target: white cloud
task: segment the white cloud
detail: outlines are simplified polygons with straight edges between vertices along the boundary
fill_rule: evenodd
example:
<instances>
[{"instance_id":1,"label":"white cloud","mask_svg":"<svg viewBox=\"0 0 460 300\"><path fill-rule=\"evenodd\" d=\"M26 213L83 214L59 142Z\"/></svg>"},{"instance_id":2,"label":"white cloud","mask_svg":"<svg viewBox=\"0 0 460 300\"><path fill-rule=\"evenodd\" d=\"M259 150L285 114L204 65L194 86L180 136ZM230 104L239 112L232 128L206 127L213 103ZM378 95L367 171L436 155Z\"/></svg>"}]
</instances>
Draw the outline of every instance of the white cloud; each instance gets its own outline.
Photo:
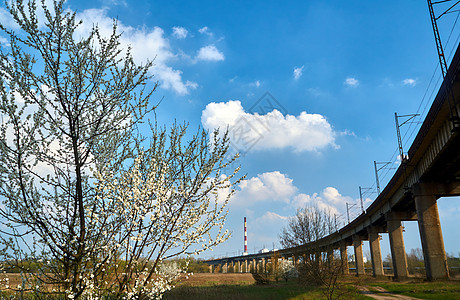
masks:
<instances>
[{"instance_id":1,"label":"white cloud","mask_svg":"<svg viewBox=\"0 0 460 300\"><path fill-rule=\"evenodd\" d=\"M10 44L10 42L5 38L1 36L0 37L0 44L4 46L9 46Z\"/></svg>"},{"instance_id":2,"label":"white cloud","mask_svg":"<svg viewBox=\"0 0 460 300\"><path fill-rule=\"evenodd\" d=\"M350 87L357 87L359 85L359 81L355 78L351 77L347 77L349 78L346 78L344 84Z\"/></svg>"},{"instance_id":3,"label":"white cloud","mask_svg":"<svg viewBox=\"0 0 460 300\"><path fill-rule=\"evenodd\" d=\"M122 33L121 40L121 46L124 48L131 44L133 57L136 63L141 64L148 60L154 59L154 66L151 71L155 80L159 80L162 88L172 90L181 95L188 94L190 90L197 87L197 83L182 80L182 71L173 68L169 65L170 61L177 59L178 55L174 53L169 43L168 39L164 37L164 31L160 27L148 28L135 28L124 24L118 20L118 32ZM111 36L113 22L112 18L108 17L106 9L87 9L82 12L77 14L77 19L83 20L83 24L81 24L77 30L77 34L81 36L86 35L91 29L94 24L98 26L101 32L102 36Z\"/></svg>"},{"instance_id":4,"label":"white cloud","mask_svg":"<svg viewBox=\"0 0 460 300\"><path fill-rule=\"evenodd\" d=\"M170 66L171 62L180 59L189 59L187 56L181 55L180 50L175 51L170 45L168 39L164 36L164 32L162 28L158 27L149 28L145 27L136 28L124 24L118 20L117 25L118 32L122 33L120 41L121 47L125 49L131 44L132 54L134 59L137 64L145 63L148 60L154 60L154 65L151 70L151 75L155 75L154 80L159 80L162 88L171 90L180 95L185 95L198 86L195 82L183 80L181 71ZM84 21L76 30L76 38L87 36L94 24L98 26L102 36L107 37L111 35L113 24L113 19L107 15L109 9L88 9L78 13L75 19ZM4 8L0 8L0 22L9 28L18 28ZM179 27L174 27L179 36L183 36L187 32L185 28ZM122 5L126 1L108 0L112 5ZM38 14L39 20L43 20L44 15L39 5ZM47 7L52 7L52 0L46 0Z\"/></svg>"},{"instance_id":5,"label":"white cloud","mask_svg":"<svg viewBox=\"0 0 460 300\"><path fill-rule=\"evenodd\" d=\"M213 35L212 32L210 32L209 28L206 26L203 27L198 30L200 34L205 34L209 36L212 36Z\"/></svg>"},{"instance_id":6,"label":"white cloud","mask_svg":"<svg viewBox=\"0 0 460 300\"><path fill-rule=\"evenodd\" d=\"M295 67L293 72L294 80L298 80L302 75L303 74L304 66L300 67Z\"/></svg>"},{"instance_id":7,"label":"white cloud","mask_svg":"<svg viewBox=\"0 0 460 300\"><path fill-rule=\"evenodd\" d=\"M186 38L188 34L188 30L183 27L173 27L173 36L178 39L184 39Z\"/></svg>"},{"instance_id":8,"label":"white cloud","mask_svg":"<svg viewBox=\"0 0 460 300\"><path fill-rule=\"evenodd\" d=\"M342 195L336 188L330 186L325 188L320 192L311 194L299 193L299 189L293 184L293 180L286 175L278 171L266 172L242 181L239 185L234 195L230 201L230 205L234 208L243 207L246 209L254 207L258 207L259 216L264 211L260 211L260 207L274 207L277 205L283 205L290 210L304 207L307 205L315 205L321 209L325 209L338 216L342 215L341 220L344 221L346 212L346 203L352 204L354 209L350 213L352 218L356 217L361 212L359 202L359 200L351 197ZM276 215L265 213L264 218L276 218ZM366 206L373 201L367 197L364 201Z\"/></svg>"},{"instance_id":9,"label":"white cloud","mask_svg":"<svg viewBox=\"0 0 460 300\"><path fill-rule=\"evenodd\" d=\"M245 112L239 101L229 101L227 102L213 103L208 104L202 114L201 121L205 129L211 130L218 128L224 129L229 128L231 141L238 151L249 150L240 148L251 144L251 149L261 150L268 149L277 149L290 148L297 152L308 151L319 151L330 146L334 148L339 148L335 143L336 133L328 122L325 117L319 114L309 114L305 112L301 112L298 116L288 115L284 116L276 109L264 115L255 114Z\"/></svg>"},{"instance_id":10,"label":"white cloud","mask_svg":"<svg viewBox=\"0 0 460 300\"><path fill-rule=\"evenodd\" d=\"M297 188L292 183L292 179L288 178L285 174L283 174L278 171L266 172L246 180L244 180L239 184L239 188L231 202L238 205L248 205L248 204L260 201L273 201L289 203L291 198L296 194Z\"/></svg>"},{"instance_id":11,"label":"white cloud","mask_svg":"<svg viewBox=\"0 0 460 300\"><path fill-rule=\"evenodd\" d=\"M191 89L195 89L199 86L198 85L196 82L189 81L187 80L185 84L185 86L191 88Z\"/></svg>"},{"instance_id":12,"label":"white cloud","mask_svg":"<svg viewBox=\"0 0 460 300\"><path fill-rule=\"evenodd\" d=\"M128 5L126 1L124 0L103 0L104 3L108 5L121 6L127 7Z\"/></svg>"},{"instance_id":13,"label":"white cloud","mask_svg":"<svg viewBox=\"0 0 460 300\"><path fill-rule=\"evenodd\" d=\"M264 244L269 247L273 242L277 240L277 236L281 229L288 224L289 216L295 215L296 209L309 205L315 205L321 209L327 209L331 213L336 215L337 225L340 227L347 222L346 209L346 202L354 205L354 210L350 212L350 219L354 219L360 213L360 209L358 200L351 197L342 195L337 188L330 186L317 193L310 194L300 193L293 181L289 176L278 171L273 171L260 174L242 181L236 190L236 192L229 202L229 214L228 219L233 226L234 234L233 239L243 235L242 224L243 216L248 216L248 244L251 249L254 247L260 247Z\"/></svg>"},{"instance_id":14,"label":"white cloud","mask_svg":"<svg viewBox=\"0 0 460 300\"><path fill-rule=\"evenodd\" d=\"M11 28L18 29L18 24L17 26L14 20L6 9L7 8L0 7L0 23L4 26L8 28Z\"/></svg>"},{"instance_id":15,"label":"white cloud","mask_svg":"<svg viewBox=\"0 0 460 300\"><path fill-rule=\"evenodd\" d=\"M2 7L0 7L0 23L7 28L16 30L20 28L14 20L14 19L10 14L6 8ZM42 8L41 1L38 1L41 3L37 3L36 16L38 20L38 23L39 27L43 28L45 24L45 20L46 20L44 11ZM53 0L44 0L45 4L53 14L54 11L54 7ZM14 6L16 1L8 1L9 4ZM25 4L26 15L29 16L28 9L26 5Z\"/></svg>"},{"instance_id":16,"label":"white cloud","mask_svg":"<svg viewBox=\"0 0 460 300\"><path fill-rule=\"evenodd\" d=\"M253 86L254 86L258 88L258 86L259 88L261 84L259 80L257 80L253 82L248 85Z\"/></svg>"},{"instance_id":17,"label":"white cloud","mask_svg":"<svg viewBox=\"0 0 460 300\"><path fill-rule=\"evenodd\" d=\"M203 47L199 50L197 55L196 60L209 61L223 61L225 58L224 54L217 49L214 45L209 45L204 47Z\"/></svg>"},{"instance_id":18,"label":"white cloud","mask_svg":"<svg viewBox=\"0 0 460 300\"><path fill-rule=\"evenodd\" d=\"M280 215L276 213L268 211L261 217L257 219L259 220L257 221L262 221L262 223L266 224L265 222L269 221L270 222L281 220L288 220L289 218L290 217Z\"/></svg>"},{"instance_id":19,"label":"white cloud","mask_svg":"<svg viewBox=\"0 0 460 300\"><path fill-rule=\"evenodd\" d=\"M403 80L403 85L406 85L414 87L417 83L416 79L408 78Z\"/></svg>"},{"instance_id":20,"label":"white cloud","mask_svg":"<svg viewBox=\"0 0 460 300\"><path fill-rule=\"evenodd\" d=\"M353 198L346 196L341 195L337 189L333 187L326 187L322 192L309 195L302 193L295 196L292 202L293 206L298 208L303 207L306 205L315 205L322 209L326 209L335 214L340 214L340 211L344 211L347 202L350 203L354 203L356 202Z\"/></svg>"},{"instance_id":21,"label":"white cloud","mask_svg":"<svg viewBox=\"0 0 460 300\"><path fill-rule=\"evenodd\" d=\"M238 80L238 76L234 76L233 78L229 79L229 83L233 83L237 78Z\"/></svg>"}]
</instances>

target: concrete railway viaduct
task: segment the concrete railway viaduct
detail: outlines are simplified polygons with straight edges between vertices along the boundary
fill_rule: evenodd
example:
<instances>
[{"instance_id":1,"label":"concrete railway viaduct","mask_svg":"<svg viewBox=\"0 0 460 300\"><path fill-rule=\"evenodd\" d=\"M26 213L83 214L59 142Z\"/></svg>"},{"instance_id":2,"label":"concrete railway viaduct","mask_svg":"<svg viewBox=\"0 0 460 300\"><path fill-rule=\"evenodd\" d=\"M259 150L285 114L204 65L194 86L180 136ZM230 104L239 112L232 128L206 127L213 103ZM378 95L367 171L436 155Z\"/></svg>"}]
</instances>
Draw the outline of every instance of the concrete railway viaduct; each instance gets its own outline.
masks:
<instances>
[{"instance_id":1,"label":"concrete railway viaduct","mask_svg":"<svg viewBox=\"0 0 460 300\"><path fill-rule=\"evenodd\" d=\"M364 266L362 245L364 240L369 241L374 276L384 275L380 245L380 233L388 233L390 244L394 278L398 280L403 280L408 277L408 270L403 235L402 221L417 221L419 229L427 280L432 280L448 278L449 273L437 205L437 200L441 197L460 195L460 133L458 126L458 118L459 104L453 99L460 99L460 47L458 47L445 78L408 152L408 156L399 167L387 185L374 201L361 215L339 230L317 241L296 247L276 251L277 256L285 259L291 258L296 262L306 255L318 255L325 252L330 255L332 250L340 250L342 262L347 266L347 246L353 246L356 262L356 275L364 274ZM269 252L204 261L213 269L219 265L225 273L231 264L237 272L241 272L244 264L246 271L251 263L253 269L264 267L268 260L275 255ZM343 271L348 274L348 266Z\"/></svg>"}]
</instances>

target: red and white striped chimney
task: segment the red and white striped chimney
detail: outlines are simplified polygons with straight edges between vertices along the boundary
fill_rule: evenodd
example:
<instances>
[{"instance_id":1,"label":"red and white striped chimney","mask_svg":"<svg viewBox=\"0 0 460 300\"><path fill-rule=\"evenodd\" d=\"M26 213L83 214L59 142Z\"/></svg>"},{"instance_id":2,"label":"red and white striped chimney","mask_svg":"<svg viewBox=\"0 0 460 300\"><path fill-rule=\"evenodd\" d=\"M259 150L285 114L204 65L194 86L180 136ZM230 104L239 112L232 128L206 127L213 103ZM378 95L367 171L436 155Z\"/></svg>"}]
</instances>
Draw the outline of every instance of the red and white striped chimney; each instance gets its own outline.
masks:
<instances>
[{"instance_id":1,"label":"red and white striped chimney","mask_svg":"<svg viewBox=\"0 0 460 300\"><path fill-rule=\"evenodd\" d=\"M247 228L246 217L244 217L244 251L243 255L248 255L247 248Z\"/></svg>"}]
</instances>

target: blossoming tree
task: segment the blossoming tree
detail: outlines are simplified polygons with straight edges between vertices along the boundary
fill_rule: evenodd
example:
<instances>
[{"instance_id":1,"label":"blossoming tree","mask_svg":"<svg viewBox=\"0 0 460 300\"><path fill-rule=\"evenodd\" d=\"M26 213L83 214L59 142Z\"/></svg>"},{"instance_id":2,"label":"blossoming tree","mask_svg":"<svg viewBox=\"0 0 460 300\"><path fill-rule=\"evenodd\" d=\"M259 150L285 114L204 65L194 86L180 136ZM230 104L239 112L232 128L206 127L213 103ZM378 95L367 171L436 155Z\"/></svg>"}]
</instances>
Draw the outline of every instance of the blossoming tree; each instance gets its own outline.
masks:
<instances>
[{"instance_id":1,"label":"blossoming tree","mask_svg":"<svg viewBox=\"0 0 460 300\"><path fill-rule=\"evenodd\" d=\"M70 298L93 298L108 296L131 298L160 297L177 275L177 268L164 262L175 255L197 253L224 241L229 235L223 228L226 212L225 206L238 179L234 178L236 171L226 175L221 172L227 165L228 138L215 132L210 135L203 131L185 140L187 126L174 125L168 130L150 126L149 134L144 134L146 125L141 123L154 108L148 101L157 86L149 82L151 62L138 66L134 62L129 49L121 49L115 21L111 36L103 37L96 26L85 37L80 37L75 13L64 8L64 0L55 1L49 9L42 0L39 8L34 0L25 4L20 0L4 3L15 25L0 24L2 38L8 37L8 45L2 44L0 51L0 267L5 272L14 268L21 271L23 281L19 286L7 286L11 290L38 294L64 293Z\"/></svg>"}]
</instances>

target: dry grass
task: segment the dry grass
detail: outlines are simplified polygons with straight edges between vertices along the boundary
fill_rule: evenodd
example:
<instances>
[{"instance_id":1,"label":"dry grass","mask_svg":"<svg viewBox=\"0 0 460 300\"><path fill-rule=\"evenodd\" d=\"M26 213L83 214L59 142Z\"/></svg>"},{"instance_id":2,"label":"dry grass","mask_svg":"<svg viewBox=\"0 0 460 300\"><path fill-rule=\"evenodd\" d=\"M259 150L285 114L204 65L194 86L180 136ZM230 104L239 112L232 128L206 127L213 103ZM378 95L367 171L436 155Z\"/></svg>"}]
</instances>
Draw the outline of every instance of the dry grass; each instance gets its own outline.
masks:
<instances>
[{"instance_id":1,"label":"dry grass","mask_svg":"<svg viewBox=\"0 0 460 300\"><path fill-rule=\"evenodd\" d=\"M17 286L22 284L21 275L18 273L0 273L0 290L5 290L6 280L4 279L8 278L8 283L10 287L17 287Z\"/></svg>"},{"instance_id":2,"label":"dry grass","mask_svg":"<svg viewBox=\"0 0 460 300\"><path fill-rule=\"evenodd\" d=\"M178 286L202 286L225 285L250 285L255 283L255 281L250 273L213 273L215 274L207 273L197 273L187 278L184 276L181 277Z\"/></svg>"}]
</instances>

